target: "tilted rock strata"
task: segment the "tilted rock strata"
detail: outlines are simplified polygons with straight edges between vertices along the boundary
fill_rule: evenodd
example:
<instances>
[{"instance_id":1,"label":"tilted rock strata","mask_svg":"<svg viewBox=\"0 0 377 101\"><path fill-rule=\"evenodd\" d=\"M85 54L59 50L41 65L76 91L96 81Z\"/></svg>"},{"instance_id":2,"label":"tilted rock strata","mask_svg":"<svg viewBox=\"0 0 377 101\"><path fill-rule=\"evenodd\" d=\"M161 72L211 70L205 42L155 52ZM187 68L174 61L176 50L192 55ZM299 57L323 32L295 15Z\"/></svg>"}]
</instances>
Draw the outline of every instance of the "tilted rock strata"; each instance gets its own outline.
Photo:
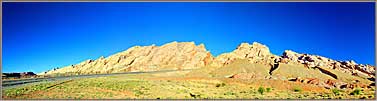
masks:
<instances>
[{"instance_id":1,"label":"tilted rock strata","mask_svg":"<svg viewBox=\"0 0 377 101\"><path fill-rule=\"evenodd\" d=\"M322 86L328 89L336 88L341 89L346 89L350 88L348 89L361 88L369 88L373 87L373 85L369 85L361 83L360 82L356 80L351 83L347 83L337 80L333 80L329 79L322 81L317 78L302 78L299 77L292 79L289 81L299 82L297 83L311 84L315 85Z\"/></svg>"},{"instance_id":2,"label":"tilted rock strata","mask_svg":"<svg viewBox=\"0 0 377 101\"><path fill-rule=\"evenodd\" d=\"M96 60L88 60L75 65L68 66L63 68L48 72L45 74L64 73L90 74L101 73L127 72L138 71L153 71L158 70L162 68L181 69L192 69L201 67L209 64L213 60L213 56L206 50L203 44L196 46L194 42L172 42L159 47L154 45L150 46L138 46L132 47L125 51L113 55L106 58L102 57Z\"/></svg>"},{"instance_id":3,"label":"tilted rock strata","mask_svg":"<svg viewBox=\"0 0 377 101\"><path fill-rule=\"evenodd\" d=\"M363 79L371 78L375 78L375 67L368 65L357 64L353 61L338 61L330 59L325 57L314 55L305 54L301 54L294 52L290 50L286 50L281 56L274 55L270 52L268 47L259 43L254 42L253 44L243 43L237 47L234 51L227 53L222 54L216 57L213 64L216 66L225 66L229 65L234 62L238 59L244 59L248 60L248 62L266 65L269 65L268 69L271 77L266 77L266 79L277 78L285 78L293 76L300 78L300 76L295 75L298 73L304 73L310 71L286 71L286 73L282 75L275 75L273 71L277 69L283 64L290 64L285 66L293 65L290 67L281 68L281 69L296 68L300 68L302 67L311 70L312 69L320 71L311 71L314 72L319 72L317 73L309 73L308 77L312 77L312 78L306 81L305 82L322 86L326 88L334 88L332 87L341 88L352 88L360 86L361 87L366 87L365 84L353 84L348 81L342 82L346 78L349 80L352 79L357 80L354 78L344 77L342 73L336 72L338 71L342 72L351 76L359 76L363 75ZM247 79L257 79L264 78L259 76L255 73L264 72L266 71L257 71L253 72L244 72L232 73L224 77L230 78ZM327 76L332 78L314 78L313 77L327 77ZM291 70L301 70L299 69L288 69Z\"/></svg>"},{"instance_id":4,"label":"tilted rock strata","mask_svg":"<svg viewBox=\"0 0 377 101\"><path fill-rule=\"evenodd\" d=\"M294 52L290 50L286 50L281 57L282 57L280 61L283 63L290 63L303 64L307 66L308 67L317 67L321 68L321 67L325 68L338 70L349 74L355 75L359 75L359 74L370 77L374 77L375 73L375 67L369 65L357 64L353 61L336 61L325 57L314 55L305 54L301 54Z\"/></svg>"},{"instance_id":5,"label":"tilted rock strata","mask_svg":"<svg viewBox=\"0 0 377 101\"><path fill-rule=\"evenodd\" d=\"M280 57L271 53L268 47L262 44L255 42L251 44L247 43L242 43L232 52L222 54L214 58L209 51L206 50L204 44L197 45L193 42L172 42L161 46L157 46L153 45L149 46L138 46L132 47L125 51L113 55L106 58L102 57L96 60L87 60L75 65L67 66L60 69L49 71L45 74L66 73L87 74L104 73L126 72L139 71L154 71L162 69L191 69L200 68L209 65L216 67L221 67L229 64L238 59L244 59L251 63L262 64L271 67L270 76L274 68L277 69L280 63L289 64L305 65L309 68L318 68L322 72L334 77L336 80L337 76L333 73L327 70L332 69L344 72L353 75L363 75L374 78L375 67L368 65L357 64L353 61L336 61L328 58L315 55L301 54L288 50L286 50ZM235 76L238 78L244 78L245 75L249 78L250 74L242 74Z\"/></svg>"}]
</instances>

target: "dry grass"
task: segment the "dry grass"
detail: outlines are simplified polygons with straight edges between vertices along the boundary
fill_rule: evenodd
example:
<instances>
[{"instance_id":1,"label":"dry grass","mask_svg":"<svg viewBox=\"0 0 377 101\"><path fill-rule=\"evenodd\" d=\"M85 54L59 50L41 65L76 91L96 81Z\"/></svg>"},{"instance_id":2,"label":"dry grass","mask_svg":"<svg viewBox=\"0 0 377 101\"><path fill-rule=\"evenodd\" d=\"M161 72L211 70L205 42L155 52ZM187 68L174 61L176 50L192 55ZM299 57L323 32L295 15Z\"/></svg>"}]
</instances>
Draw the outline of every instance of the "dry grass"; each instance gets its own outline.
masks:
<instances>
[{"instance_id":1,"label":"dry grass","mask_svg":"<svg viewBox=\"0 0 377 101\"><path fill-rule=\"evenodd\" d=\"M143 75L122 75L107 77L81 79L77 79L70 82L66 82L62 83L60 82L42 83L38 85L32 85L13 89L5 90L3 94L3 98L8 99L321 99L342 97L343 99L352 98L359 98L365 96L371 96L375 93L365 91L359 95L349 95L350 91L345 91L338 95L332 94L333 91L311 85L307 85L279 80L266 80L262 81L254 80L244 80L224 78L194 77L176 77L156 76L156 74L145 74ZM262 94L258 93L258 87L270 88L269 92L266 91ZM300 88L300 92L295 92L294 88ZM25 90L14 95L18 90ZM31 90L34 88L39 90ZM52 87L51 85L56 85Z\"/></svg>"},{"instance_id":2,"label":"dry grass","mask_svg":"<svg viewBox=\"0 0 377 101\"><path fill-rule=\"evenodd\" d=\"M347 90L327 89L316 85L293 82L282 79L244 79L224 78L224 76L240 73L251 73L263 78L266 76L270 76L269 72L271 67L265 65L248 63L247 60L237 60L232 63L223 67L211 67L209 66L189 72L185 71L180 71L160 73L136 74L126 74L114 76L80 79L76 79L69 82L60 81L43 83L4 90L2 97L5 99L359 99L363 98L368 99L374 99L375 95L374 88L368 89L345 89ZM324 79L333 79L332 77L322 73L317 69L307 68L301 65L280 64L279 68L272 72L272 76L281 77L283 76L287 78L292 77L315 78ZM333 70L328 70L338 76L338 80L349 82L357 79L362 83L370 83L370 81Z\"/></svg>"}]
</instances>

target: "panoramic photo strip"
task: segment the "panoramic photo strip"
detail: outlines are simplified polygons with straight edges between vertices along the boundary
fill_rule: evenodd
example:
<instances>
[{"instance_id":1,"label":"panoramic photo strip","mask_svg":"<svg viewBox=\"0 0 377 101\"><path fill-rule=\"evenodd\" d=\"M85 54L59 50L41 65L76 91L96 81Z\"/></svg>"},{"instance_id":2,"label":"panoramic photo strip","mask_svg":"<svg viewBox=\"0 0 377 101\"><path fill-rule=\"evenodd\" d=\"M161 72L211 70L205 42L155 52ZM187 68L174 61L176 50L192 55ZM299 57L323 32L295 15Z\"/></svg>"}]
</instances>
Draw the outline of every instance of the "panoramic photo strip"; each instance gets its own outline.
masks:
<instances>
[{"instance_id":1,"label":"panoramic photo strip","mask_svg":"<svg viewBox=\"0 0 377 101\"><path fill-rule=\"evenodd\" d=\"M366 99L375 100L376 93L375 36L375 2L2 2L2 100L59 99L209 99Z\"/></svg>"}]
</instances>

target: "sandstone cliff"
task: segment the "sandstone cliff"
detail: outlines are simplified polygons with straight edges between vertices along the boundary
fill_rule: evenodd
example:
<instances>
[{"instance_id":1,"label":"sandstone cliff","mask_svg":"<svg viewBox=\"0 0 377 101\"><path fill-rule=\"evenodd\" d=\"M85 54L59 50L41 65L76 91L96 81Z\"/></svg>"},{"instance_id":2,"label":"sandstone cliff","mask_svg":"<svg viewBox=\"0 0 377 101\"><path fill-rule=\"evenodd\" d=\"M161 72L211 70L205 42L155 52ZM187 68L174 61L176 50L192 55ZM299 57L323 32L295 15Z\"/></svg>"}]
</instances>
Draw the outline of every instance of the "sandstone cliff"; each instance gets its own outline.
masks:
<instances>
[{"instance_id":1,"label":"sandstone cliff","mask_svg":"<svg viewBox=\"0 0 377 101\"><path fill-rule=\"evenodd\" d=\"M152 46L136 46L132 47L127 50L110 56L106 58L103 56L95 60L87 60L82 62L78 64L67 66L56 70L52 70L44 73L45 74L69 73L74 74L85 74L108 73L124 72L145 71L154 71L162 69L192 69L199 68L203 66L208 65L213 59L213 57L203 44L197 45L193 42L173 42L160 46L150 45Z\"/></svg>"},{"instance_id":2,"label":"sandstone cliff","mask_svg":"<svg viewBox=\"0 0 377 101\"><path fill-rule=\"evenodd\" d=\"M130 48L125 51L117 53L108 57L101 57L95 60L87 60L77 64L64 67L59 69L48 71L42 74L60 74L58 73L83 74L110 73L144 71L156 71L166 69L172 70L187 69L195 69L208 66L215 67L223 67L223 69L218 69L217 72L212 72L226 75L228 72L238 76L234 76L238 78L241 74L237 75L239 70L230 71L234 69L226 69L229 68L233 68L237 66L244 66L237 69L241 69L243 75L259 74L255 72L263 72L262 75L279 76L283 78L296 77L315 77L331 79L332 78L338 79L338 75L348 74L353 76L357 76L365 78L374 78L375 72L375 67L368 65L358 64L353 61L337 61L321 56L297 53L288 49L280 56L272 54L267 46L256 42L251 44L247 43L242 43L232 52L221 54L215 58L211 54L205 47L203 44L197 45L193 42L172 42L161 46L157 46L153 45L149 46L135 46ZM312 71L309 69L318 69L319 71ZM243 60L248 63L240 64L236 63L242 63ZM241 62L233 63L239 59ZM317 76L323 74L328 76ZM223 72L218 70L228 70ZM306 72L311 72L313 73L304 73Z\"/></svg>"},{"instance_id":3,"label":"sandstone cliff","mask_svg":"<svg viewBox=\"0 0 377 101\"><path fill-rule=\"evenodd\" d=\"M305 54L301 54L294 52L290 50L286 50L280 58L282 63L295 64L303 64L309 68L313 68L330 69L338 70L339 71L353 75L363 76L370 77L374 77L375 73L375 67L368 65L358 64L351 60L352 61L338 61L330 59L325 57L314 55Z\"/></svg>"},{"instance_id":4,"label":"sandstone cliff","mask_svg":"<svg viewBox=\"0 0 377 101\"><path fill-rule=\"evenodd\" d=\"M270 52L269 48L266 46L256 42L254 42L250 45L249 43L242 43L233 51L229 53L225 53L220 55L215 58L213 65L218 66L223 66L232 63L234 60L239 59L247 59L249 62L254 63L260 63L268 65L268 64L273 63L273 60L279 57L271 53Z\"/></svg>"}]
</instances>

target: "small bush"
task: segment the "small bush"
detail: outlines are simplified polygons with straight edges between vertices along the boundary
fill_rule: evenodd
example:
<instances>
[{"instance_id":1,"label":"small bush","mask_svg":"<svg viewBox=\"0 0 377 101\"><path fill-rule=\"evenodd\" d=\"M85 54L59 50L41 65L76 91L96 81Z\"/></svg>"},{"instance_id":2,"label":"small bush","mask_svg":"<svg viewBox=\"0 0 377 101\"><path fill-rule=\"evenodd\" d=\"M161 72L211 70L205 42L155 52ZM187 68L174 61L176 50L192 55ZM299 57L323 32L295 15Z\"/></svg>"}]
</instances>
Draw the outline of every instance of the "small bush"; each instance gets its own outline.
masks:
<instances>
[{"instance_id":1,"label":"small bush","mask_svg":"<svg viewBox=\"0 0 377 101\"><path fill-rule=\"evenodd\" d=\"M136 90L135 93L136 96L139 96L144 94L145 93L139 90Z\"/></svg>"},{"instance_id":2,"label":"small bush","mask_svg":"<svg viewBox=\"0 0 377 101\"><path fill-rule=\"evenodd\" d=\"M248 93L245 91L240 91L240 93Z\"/></svg>"},{"instance_id":3,"label":"small bush","mask_svg":"<svg viewBox=\"0 0 377 101\"><path fill-rule=\"evenodd\" d=\"M265 89L263 87L259 87L258 90L259 93L262 94L264 93Z\"/></svg>"},{"instance_id":4,"label":"small bush","mask_svg":"<svg viewBox=\"0 0 377 101\"><path fill-rule=\"evenodd\" d=\"M334 89L332 90L333 94L338 95L340 95L340 90L338 89Z\"/></svg>"},{"instance_id":5,"label":"small bush","mask_svg":"<svg viewBox=\"0 0 377 101\"><path fill-rule=\"evenodd\" d=\"M356 88L355 90L351 92L351 95L359 95L363 92L362 91L360 88Z\"/></svg>"},{"instance_id":6,"label":"small bush","mask_svg":"<svg viewBox=\"0 0 377 101\"><path fill-rule=\"evenodd\" d=\"M226 85L225 83L220 83L222 84L216 84L216 87L222 87Z\"/></svg>"},{"instance_id":7,"label":"small bush","mask_svg":"<svg viewBox=\"0 0 377 101\"><path fill-rule=\"evenodd\" d=\"M235 93L231 92L228 92L224 93L224 95L235 95Z\"/></svg>"},{"instance_id":8,"label":"small bush","mask_svg":"<svg viewBox=\"0 0 377 101\"><path fill-rule=\"evenodd\" d=\"M197 99L195 98L200 98L200 94L190 93L189 93L192 98Z\"/></svg>"},{"instance_id":9,"label":"small bush","mask_svg":"<svg viewBox=\"0 0 377 101\"><path fill-rule=\"evenodd\" d=\"M270 88L266 88L266 92L271 92L272 89Z\"/></svg>"},{"instance_id":10,"label":"small bush","mask_svg":"<svg viewBox=\"0 0 377 101\"><path fill-rule=\"evenodd\" d=\"M303 90L301 88L297 87L296 87L292 90L295 92L301 92Z\"/></svg>"}]
</instances>

